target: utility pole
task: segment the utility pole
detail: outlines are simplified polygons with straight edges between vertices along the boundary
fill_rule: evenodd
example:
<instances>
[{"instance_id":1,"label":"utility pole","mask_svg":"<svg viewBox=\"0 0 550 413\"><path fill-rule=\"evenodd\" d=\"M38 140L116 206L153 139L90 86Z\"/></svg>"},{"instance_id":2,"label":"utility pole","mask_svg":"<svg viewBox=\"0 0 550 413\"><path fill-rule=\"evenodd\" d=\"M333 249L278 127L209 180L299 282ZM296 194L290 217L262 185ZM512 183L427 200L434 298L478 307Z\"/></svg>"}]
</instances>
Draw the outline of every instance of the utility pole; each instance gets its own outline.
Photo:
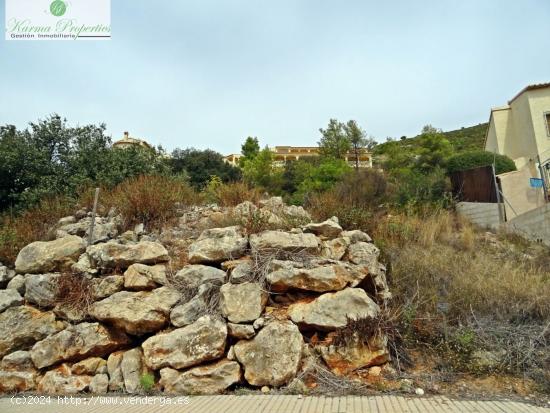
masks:
<instances>
[{"instance_id":1,"label":"utility pole","mask_svg":"<svg viewBox=\"0 0 550 413\"><path fill-rule=\"evenodd\" d=\"M91 221L89 232L88 241L88 245L92 245L93 241L93 236L95 221L97 207L98 199L100 188L96 188L95 191L94 201L93 205Z\"/></svg>"}]
</instances>

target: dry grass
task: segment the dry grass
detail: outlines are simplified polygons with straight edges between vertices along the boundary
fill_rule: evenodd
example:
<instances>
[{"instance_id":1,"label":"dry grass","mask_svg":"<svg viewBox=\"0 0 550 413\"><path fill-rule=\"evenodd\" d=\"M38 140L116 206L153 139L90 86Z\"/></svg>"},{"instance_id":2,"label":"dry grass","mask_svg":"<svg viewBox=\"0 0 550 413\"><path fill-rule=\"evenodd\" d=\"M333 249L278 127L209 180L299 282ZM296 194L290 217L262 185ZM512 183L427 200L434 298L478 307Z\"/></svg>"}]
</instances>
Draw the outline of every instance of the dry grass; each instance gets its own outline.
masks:
<instances>
[{"instance_id":1,"label":"dry grass","mask_svg":"<svg viewBox=\"0 0 550 413\"><path fill-rule=\"evenodd\" d=\"M450 212L442 211L428 218L408 217L403 215L391 217L381 223L372 236L384 246L385 252L392 264L392 290L396 298L408 306L411 297L416 297L415 309L435 315L444 307L449 317L458 321L470 318L472 313L491 316L503 320L550 320L550 272L548 268L535 268L527 261L518 261L517 254L505 255L496 252L472 226L456 221Z\"/></svg>"},{"instance_id":2,"label":"dry grass","mask_svg":"<svg viewBox=\"0 0 550 413\"><path fill-rule=\"evenodd\" d=\"M32 242L40 240L46 240L50 234L50 229L60 218L74 213L74 201L69 198L63 197L47 198L43 200L36 206L24 212L20 215L12 215L6 214L0 218L0 262L10 265L13 265L20 249Z\"/></svg>"},{"instance_id":3,"label":"dry grass","mask_svg":"<svg viewBox=\"0 0 550 413\"><path fill-rule=\"evenodd\" d=\"M219 205L228 207L235 206L245 201L249 201L256 204L261 198L261 192L256 188L252 188L244 182L236 182L217 185L212 189L210 195L213 201Z\"/></svg>"},{"instance_id":4,"label":"dry grass","mask_svg":"<svg viewBox=\"0 0 550 413\"><path fill-rule=\"evenodd\" d=\"M55 293L55 303L61 305L65 308L88 314L87 313L94 300L93 288L91 282L86 278L80 275L71 273L62 273L57 280L57 283Z\"/></svg>"},{"instance_id":5,"label":"dry grass","mask_svg":"<svg viewBox=\"0 0 550 413\"><path fill-rule=\"evenodd\" d=\"M199 196L188 184L174 177L154 176L141 176L124 181L112 189L104 189L100 194L99 204L101 213L105 213L114 207L123 217L123 224L125 229L132 229L136 224L144 223L147 229L160 229L176 217L178 206L193 205L200 202ZM91 209L93 201L92 191L88 191L81 197L80 204Z\"/></svg>"}]
</instances>

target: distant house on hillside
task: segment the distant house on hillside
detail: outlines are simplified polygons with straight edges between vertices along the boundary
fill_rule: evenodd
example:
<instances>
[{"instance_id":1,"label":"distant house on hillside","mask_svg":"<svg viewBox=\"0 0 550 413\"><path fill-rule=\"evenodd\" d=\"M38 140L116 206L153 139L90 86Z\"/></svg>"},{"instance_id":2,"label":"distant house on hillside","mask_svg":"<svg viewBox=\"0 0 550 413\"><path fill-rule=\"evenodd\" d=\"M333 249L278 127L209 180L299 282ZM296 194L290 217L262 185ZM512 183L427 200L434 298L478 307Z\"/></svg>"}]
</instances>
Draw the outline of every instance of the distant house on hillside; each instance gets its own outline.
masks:
<instances>
[{"instance_id":1,"label":"distant house on hillside","mask_svg":"<svg viewBox=\"0 0 550 413\"><path fill-rule=\"evenodd\" d=\"M301 159L319 156L319 147L305 147L283 146L276 146L270 150L273 152L274 165L282 167L287 161L295 161ZM366 150L362 150L359 156L359 167L364 168L368 168L372 167L372 154ZM239 160L242 156L241 154L232 154L224 157L224 160L234 166L238 166ZM355 166L355 153L350 152L346 155L345 159L351 166Z\"/></svg>"},{"instance_id":2,"label":"distant house on hillside","mask_svg":"<svg viewBox=\"0 0 550 413\"><path fill-rule=\"evenodd\" d=\"M505 155L514 160L518 170L528 168L534 177L539 176L539 165L545 168L550 161L550 83L528 85L509 101L507 105L493 108L490 115L489 126L485 142L485 150L492 152Z\"/></svg>"},{"instance_id":3,"label":"distant house on hillside","mask_svg":"<svg viewBox=\"0 0 550 413\"><path fill-rule=\"evenodd\" d=\"M129 132L126 131L123 138L113 143L113 147L115 148L124 149L136 146L144 147L145 148L152 149L152 147L149 143L144 140L132 137L129 136Z\"/></svg>"}]
</instances>

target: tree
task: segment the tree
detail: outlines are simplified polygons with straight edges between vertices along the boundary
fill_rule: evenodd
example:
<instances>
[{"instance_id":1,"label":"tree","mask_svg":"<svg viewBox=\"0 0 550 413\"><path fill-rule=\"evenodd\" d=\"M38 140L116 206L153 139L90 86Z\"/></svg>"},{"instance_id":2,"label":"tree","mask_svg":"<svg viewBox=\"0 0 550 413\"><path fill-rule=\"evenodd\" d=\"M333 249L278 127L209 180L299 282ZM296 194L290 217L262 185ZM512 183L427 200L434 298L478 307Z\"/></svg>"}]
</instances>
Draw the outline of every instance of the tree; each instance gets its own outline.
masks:
<instances>
[{"instance_id":1,"label":"tree","mask_svg":"<svg viewBox=\"0 0 550 413\"><path fill-rule=\"evenodd\" d=\"M354 120L349 120L344 127L345 133L351 145L352 151L354 153L355 161L355 166L356 172L359 168L359 157L367 145L368 143L365 132L362 130Z\"/></svg>"},{"instance_id":2,"label":"tree","mask_svg":"<svg viewBox=\"0 0 550 413\"><path fill-rule=\"evenodd\" d=\"M243 167L243 175L246 181L249 183L262 188L270 193L275 194L280 192L282 184L282 170L281 170L273 165L273 153L267 146L260 151L255 158L246 160Z\"/></svg>"},{"instance_id":3,"label":"tree","mask_svg":"<svg viewBox=\"0 0 550 413\"><path fill-rule=\"evenodd\" d=\"M321 156L329 158L343 159L350 150L351 148L351 143L346 133L344 124L334 119L330 119L329 123L326 129L319 128L322 136L318 143Z\"/></svg>"},{"instance_id":4,"label":"tree","mask_svg":"<svg viewBox=\"0 0 550 413\"><path fill-rule=\"evenodd\" d=\"M212 150L198 150L193 148L181 149L177 148L172 153L170 164L173 173L178 174L185 173L189 176L190 184L197 189L202 189L208 182L213 175L217 176L224 182L232 182L240 179L241 173L239 169L225 162L222 155Z\"/></svg>"},{"instance_id":5,"label":"tree","mask_svg":"<svg viewBox=\"0 0 550 413\"><path fill-rule=\"evenodd\" d=\"M260 151L259 141L257 137L252 137L248 136L243 145L241 145L241 152L244 157L240 159L244 162L247 159L252 159L257 156Z\"/></svg>"},{"instance_id":6,"label":"tree","mask_svg":"<svg viewBox=\"0 0 550 413\"><path fill-rule=\"evenodd\" d=\"M453 151L451 143L439 132L433 132L437 129L433 128L432 129L420 136L420 146L418 152L418 157L416 163L416 167L423 172L429 173L432 170L437 167L445 168L446 161ZM423 131L427 128L426 126Z\"/></svg>"}]
</instances>

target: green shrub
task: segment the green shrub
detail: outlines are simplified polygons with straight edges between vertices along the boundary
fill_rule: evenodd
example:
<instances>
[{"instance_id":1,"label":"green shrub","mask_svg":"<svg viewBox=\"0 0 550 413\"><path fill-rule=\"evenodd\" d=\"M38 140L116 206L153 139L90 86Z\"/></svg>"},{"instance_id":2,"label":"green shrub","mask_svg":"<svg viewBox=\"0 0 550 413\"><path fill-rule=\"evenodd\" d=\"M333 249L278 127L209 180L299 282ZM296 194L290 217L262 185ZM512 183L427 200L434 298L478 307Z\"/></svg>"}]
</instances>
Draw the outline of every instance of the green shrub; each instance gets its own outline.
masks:
<instances>
[{"instance_id":1,"label":"green shrub","mask_svg":"<svg viewBox=\"0 0 550 413\"><path fill-rule=\"evenodd\" d=\"M155 384L155 378L153 374L149 373L144 373L140 378L140 384L142 389L146 392L150 392L153 388Z\"/></svg>"},{"instance_id":2,"label":"green shrub","mask_svg":"<svg viewBox=\"0 0 550 413\"><path fill-rule=\"evenodd\" d=\"M499 174L516 170L515 162L507 156L479 150L480 151L473 151L460 154L450 157L447 163L447 170L449 173L479 167L495 164L496 173Z\"/></svg>"}]
</instances>

